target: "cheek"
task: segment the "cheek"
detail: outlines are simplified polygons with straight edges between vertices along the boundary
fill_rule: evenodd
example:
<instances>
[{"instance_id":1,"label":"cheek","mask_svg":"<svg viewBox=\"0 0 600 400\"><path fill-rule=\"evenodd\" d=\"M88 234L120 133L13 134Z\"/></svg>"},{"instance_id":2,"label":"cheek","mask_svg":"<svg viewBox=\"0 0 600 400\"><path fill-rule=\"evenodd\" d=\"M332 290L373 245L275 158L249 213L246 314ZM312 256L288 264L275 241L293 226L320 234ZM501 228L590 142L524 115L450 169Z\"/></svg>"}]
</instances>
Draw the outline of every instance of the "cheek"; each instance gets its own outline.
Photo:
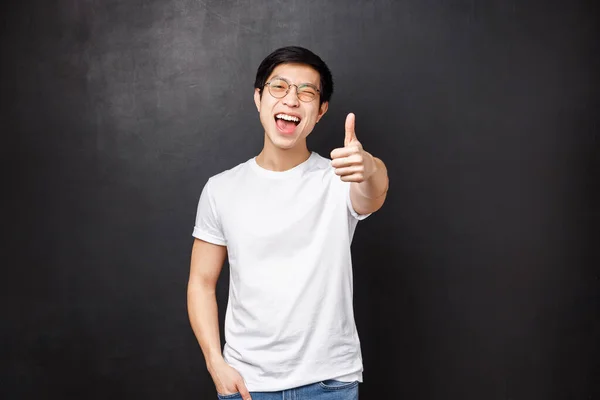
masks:
<instances>
[{"instance_id":1,"label":"cheek","mask_svg":"<svg viewBox=\"0 0 600 400\"><path fill-rule=\"evenodd\" d=\"M306 114L307 116L307 120L306 122L310 124L314 124L318 118L318 110L314 109L312 109Z\"/></svg>"},{"instance_id":2,"label":"cheek","mask_svg":"<svg viewBox=\"0 0 600 400\"><path fill-rule=\"evenodd\" d=\"M267 121L267 119L272 117L272 114L268 108L263 104L260 110L260 116L261 120L266 121Z\"/></svg>"}]
</instances>

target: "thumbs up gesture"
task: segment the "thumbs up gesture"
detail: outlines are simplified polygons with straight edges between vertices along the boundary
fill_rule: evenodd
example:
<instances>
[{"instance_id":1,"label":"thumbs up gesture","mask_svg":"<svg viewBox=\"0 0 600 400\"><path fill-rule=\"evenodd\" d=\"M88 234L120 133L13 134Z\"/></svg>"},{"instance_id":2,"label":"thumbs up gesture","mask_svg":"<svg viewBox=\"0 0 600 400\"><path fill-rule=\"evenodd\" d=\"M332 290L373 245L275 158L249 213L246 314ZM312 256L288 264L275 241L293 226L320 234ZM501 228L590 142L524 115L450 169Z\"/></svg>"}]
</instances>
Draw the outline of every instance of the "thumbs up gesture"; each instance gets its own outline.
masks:
<instances>
[{"instance_id":1,"label":"thumbs up gesture","mask_svg":"<svg viewBox=\"0 0 600 400\"><path fill-rule=\"evenodd\" d=\"M344 147L334 149L331 153L331 164L334 168L336 174L340 176L341 180L347 182L356 182L360 183L367 180L372 176L376 169L376 164L372 155L365 151L356 136L355 127L355 115L351 113L346 117L345 128L345 134Z\"/></svg>"}]
</instances>

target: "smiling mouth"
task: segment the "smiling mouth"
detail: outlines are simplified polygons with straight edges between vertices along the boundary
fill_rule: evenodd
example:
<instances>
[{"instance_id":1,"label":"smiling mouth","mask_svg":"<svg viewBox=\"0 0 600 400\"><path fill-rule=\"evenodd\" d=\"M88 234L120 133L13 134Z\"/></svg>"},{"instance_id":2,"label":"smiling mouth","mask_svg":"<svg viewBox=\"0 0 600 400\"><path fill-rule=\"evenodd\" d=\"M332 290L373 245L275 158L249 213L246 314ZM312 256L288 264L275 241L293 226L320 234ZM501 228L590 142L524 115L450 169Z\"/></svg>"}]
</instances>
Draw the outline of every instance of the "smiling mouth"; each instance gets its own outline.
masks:
<instances>
[{"instance_id":1,"label":"smiling mouth","mask_svg":"<svg viewBox=\"0 0 600 400\"><path fill-rule=\"evenodd\" d=\"M282 113L278 113L280 114L276 114L274 118L278 129L283 133L290 134L294 133L295 129L299 124L301 120L299 117L289 115Z\"/></svg>"}]
</instances>

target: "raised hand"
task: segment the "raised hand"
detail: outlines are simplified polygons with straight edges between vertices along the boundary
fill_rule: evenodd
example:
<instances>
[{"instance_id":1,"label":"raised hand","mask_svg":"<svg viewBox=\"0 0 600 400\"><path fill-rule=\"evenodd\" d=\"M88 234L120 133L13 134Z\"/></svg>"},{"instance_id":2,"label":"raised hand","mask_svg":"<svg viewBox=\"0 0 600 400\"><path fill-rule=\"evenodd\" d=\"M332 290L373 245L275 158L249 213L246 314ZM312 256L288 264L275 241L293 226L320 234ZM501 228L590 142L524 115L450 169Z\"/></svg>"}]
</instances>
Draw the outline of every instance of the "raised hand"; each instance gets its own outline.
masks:
<instances>
[{"instance_id":1,"label":"raised hand","mask_svg":"<svg viewBox=\"0 0 600 400\"><path fill-rule=\"evenodd\" d=\"M331 153L332 165L335 169L335 173L340 176L341 180L347 182L362 182L369 179L376 169L376 165L372 155L365 151L356 136L355 127L355 115L351 113L346 117L345 128L345 134L344 147L334 149Z\"/></svg>"}]
</instances>

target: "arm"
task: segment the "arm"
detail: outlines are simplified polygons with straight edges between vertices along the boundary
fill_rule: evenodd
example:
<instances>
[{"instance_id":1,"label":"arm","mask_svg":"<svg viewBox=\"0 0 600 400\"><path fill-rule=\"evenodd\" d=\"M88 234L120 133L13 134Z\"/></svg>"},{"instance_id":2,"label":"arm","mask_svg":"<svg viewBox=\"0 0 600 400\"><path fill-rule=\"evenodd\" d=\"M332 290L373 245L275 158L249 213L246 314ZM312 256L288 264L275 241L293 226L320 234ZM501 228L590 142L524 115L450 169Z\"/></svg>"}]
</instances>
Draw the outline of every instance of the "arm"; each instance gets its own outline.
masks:
<instances>
[{"instance_id":1,"label":"arm","mask_svg":"<svg viewBox=\"0 0 600 400\"><path fill-rule=\"evenodd\" d=\"M389 183L387 169L382 160L373 156L364 150L362 144L358 141L355 131L355 116L351 112L346 118L344 147L335 149L331 152L332 165L335 169L335 173L340 176L342 181L351 182L350 197L353 208L359 214L365 215L377 211L384 204L387 194Z\"/></svg>"},{"instance_id":2,"label":"arm","mask_svg":"<svg viewBox=\"0 0 600 400\"><path fill-rule=\"evenodd\" d=\"M238 372L226 363L221 354L221 348L218 317L218 310L216 298L216 284L224 263L227 252L226 247L213 244L195 238L192 250L190 268L190 272L187 293L188 314L193 331L198 341L206 361L207 368L215 384L217 392L221 394L232 394L239 391L244 400L250 400L250 396L241 377Z\"/></svg>"},{"instance_id":3,"label":"arm","mask_svg":"<svg viewBox=\"0 0 600 400\"><path fill-rule=\"evenodd\" d=\"M226 256L226 247L212 244L195 239L192 249L190 272L187 295L189 316L192 328L203 352L208 369L213 364L222 361L220 337L218 321L218 310L215 292L216 284Z\"/></svg>"}]
</instances>

